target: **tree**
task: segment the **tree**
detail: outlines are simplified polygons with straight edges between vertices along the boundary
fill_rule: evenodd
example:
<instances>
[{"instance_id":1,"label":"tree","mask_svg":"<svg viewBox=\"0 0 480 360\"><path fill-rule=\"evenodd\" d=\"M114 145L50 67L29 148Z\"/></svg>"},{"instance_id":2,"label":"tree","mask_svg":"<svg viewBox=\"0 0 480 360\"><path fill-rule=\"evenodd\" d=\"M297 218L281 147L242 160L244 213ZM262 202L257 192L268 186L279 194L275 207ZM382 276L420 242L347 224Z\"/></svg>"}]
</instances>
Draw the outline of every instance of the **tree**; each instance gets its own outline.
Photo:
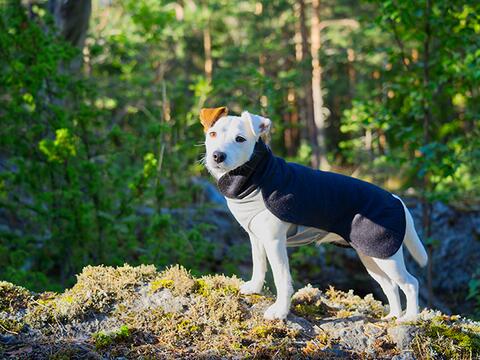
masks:
<instances>
[{"instance_id":1,"label":"tree","mask_svg":"<svg viewBox=\"0 0 480 360\"><path fill-rule=\"evenodd\" d=\"M322 91L322 68L320 62L319 54L321 45L320 35L321 31L320 20L320 0L312 0L311 36L311 48L312 70L312 91L314 127L311 130L315 139L312 145L313 145L314 160L313 166L319 168L328 169L329 167L326 151L325 128L325 112Z\"/></svg>"}]
</instances>

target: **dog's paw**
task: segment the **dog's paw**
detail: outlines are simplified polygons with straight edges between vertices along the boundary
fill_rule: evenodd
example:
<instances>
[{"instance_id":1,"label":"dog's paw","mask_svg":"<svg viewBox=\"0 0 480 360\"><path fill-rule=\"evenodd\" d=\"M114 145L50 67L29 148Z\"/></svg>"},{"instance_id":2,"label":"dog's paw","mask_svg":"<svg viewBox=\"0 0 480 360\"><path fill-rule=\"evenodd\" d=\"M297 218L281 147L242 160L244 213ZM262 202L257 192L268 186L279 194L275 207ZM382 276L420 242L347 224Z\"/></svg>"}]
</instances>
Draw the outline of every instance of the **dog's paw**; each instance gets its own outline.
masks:
<instances>
[{"instance_id":1,"label":"dog's paw","mask_svg":"<svg viewBox=\"0 0 480 360\"><path fill-rule=\"evenodd\" d=\"M274 303L274 304L269 307L265 312L264 315L264 319L269 320L281 319L281 320L286 318L289 312L289 307L281 304Z\"/></svg>"},{"instance_id":2,"label":"dog's paw","mask_svg":"<svg viewBox=\"0 0 480 360\"><path fill-rule=\"evenodd\" d=\"M399 314L391 313L391 312L385 316L384 316L380 319L384 321L389 321L395 318L400 318L400 315Z\"/></svg>"},{"instance_id":3,"label":"dog's paw","mask_svg":"<svg viewBox=\"0 0 480 360\"><path fill-rule=\"evenodd\" d=\"M247 282L246 282L240 286L240 293L246 295L253 294L257 294L261 292L263 285L263 283L249 281Z\"/></svg>"},{"instance_id":4,"label":"dog's paw","mask_svg":"<svg viewBox=\"0 0 480 360\"><path fill-rule=\"evenodd\" d=\"M417 314L406 314L400 317L395 321L400 324L402 323L413 322L414 322L419 318L419 314L415 313Z\"/></svg>"}]
</instances>

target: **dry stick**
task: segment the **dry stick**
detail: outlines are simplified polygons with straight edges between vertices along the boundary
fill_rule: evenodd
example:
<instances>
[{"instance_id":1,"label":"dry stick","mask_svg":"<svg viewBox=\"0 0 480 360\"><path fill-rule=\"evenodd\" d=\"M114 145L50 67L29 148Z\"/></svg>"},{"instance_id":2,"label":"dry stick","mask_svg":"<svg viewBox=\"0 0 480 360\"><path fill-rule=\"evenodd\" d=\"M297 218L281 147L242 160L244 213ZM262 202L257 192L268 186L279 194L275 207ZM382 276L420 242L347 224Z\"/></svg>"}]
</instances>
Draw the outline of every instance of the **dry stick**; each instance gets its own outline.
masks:
<instances>
[{"instance_id":1,"label":"dry stick","mask_svg":"<svg viewBox=\"0 0 480 360\"><path fill-rule=\"evenodd\" d=\"M0 328L1 328L6 332L12 334L17 335L20 333L16 332L9 330L6 328L1 324L0 323Z\"/></svg>"}]
</instances>

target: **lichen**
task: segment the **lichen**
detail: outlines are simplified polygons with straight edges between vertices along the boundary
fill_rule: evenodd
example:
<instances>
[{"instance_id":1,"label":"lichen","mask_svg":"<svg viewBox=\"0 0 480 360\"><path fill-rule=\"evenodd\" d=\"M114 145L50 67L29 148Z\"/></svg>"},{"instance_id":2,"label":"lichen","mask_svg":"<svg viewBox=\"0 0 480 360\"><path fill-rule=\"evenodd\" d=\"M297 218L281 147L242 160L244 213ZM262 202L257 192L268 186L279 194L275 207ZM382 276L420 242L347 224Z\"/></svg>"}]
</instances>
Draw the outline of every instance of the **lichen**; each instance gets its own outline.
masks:
<instances>
[{"instance_id":1,"label":"lichen","mask_svg":"<svg viewBox=\"0 0 480 360\"><path fill-rule=\"evenodd\" d=\"M325 293L329 301L334 304L337 309L342 310L348 310L351 314L356 313L361 313L375 318L379 318L385 314L385 309L381 303L373 298L372 294L368 294L363 298L357 295L354 295L353 290L349 290L348 292L339 291L330 286L326 293Z\"/></svg>"},{"instance_id":2,"label":"lichen","mask_svg":"<svg viewBox=\"0 0 480 360\"><path fill-rule=\"evenodd\" d=\"M32 296L30 292L24 288L20 287L4 281L0 281L0 311L9 312L14 312L20 309L25 307L28 303L31 300Z\"/></svg>"},{"instance_id":3,"label":"lichen","mask_svg":"<svg viewBox=\"0 0 480 360\"><path fill-rule=\"evenodd\" d=\"M251 334L254 336L260 338L275 337L279 337L279 338L288 336L289 334L288 328L284 326L281 324L274 325L270 324L261 324L263 325L258 325L253 328L252 327Z\"/></svg>"},{"instance_id":4,"label":"lichen","mask_svg":"<svg viewBox=\"0 0 480 360\"><path fill-rule=\"evenodd\" d=\"M61 294L34 302L34 306L30 311L30 315L31 321L35 321L38 316L46 310L49 315L46 319L39 319L45 322L49 322L54 319L57 321L69 321L75 319L79 319L98 314L107 314L114 309L114 304L135 298L137 288L143 285L158 275L154 266L150 265L133 267L126 264L121 267L113 267L99 266L95 267L89 266L85 267L82 272L77 277L77 283L70 289Z\"/></svg>"},{"instance_id":5,"label":"lichen","mask_svg":"<svg viewBox=\"0 0 480 360\"><path fill-rule=\"evenodd\" d=\"M333 289L322 291L309 285L297 291L292 298L292 312L287 321L268 321L263 318L264 312L276 299L270 294L243 295L238 292L242 282L239 278L220 275L193 277L186 268L176 265L158 273L153 266L125 267L88 267L78 276L76 284L66 292L33 294L21 291L25 296L17 303L10 298L7 307L11 312L0 312L0 331L12 336L21 336L22 340L36 344L34 348L38 358L80 358L87 353L102 357L149 358L325 358L332 356L351 358L389 358L402 352L386 330L394 324L375 319L384 313L384 307L370 295L363 297ZM443 315L439 312L424 311L418 323L406 325L418 328L415 349L418 358L448 358L465 359L479 357L479 324L459 317Z\"/></svg>"},{"instance_id":6,"label":"lichen","mask_svg":"<svg viewBox=\"0 0 480 360\"><path fill-rule=\"evenodd\" d=\"M21 332L24 326L24 324L14 319L4 318L0 318L0 334L17 334Z\"/></svg>"},{"instance_id":7,"label":"lichen","mask_svg":"<svg viewBox=\"0 0 480 360\"><path fill-rule=\"evenodd\" d=\"M339 318L347 318L353 315L354 313L351 311L344 309L339 309L341 310L337 311L336 316Z\"/></svg>"},{"instance_id":8,"label":"lichen","mask_svg":"<svg viewBox=\"0 0 480 360\"><path fill-rule=\"evenodd\" d=\"M33 327L38 328L46 327L50 324L58 322L57 315L57 307L56 302L57 294L52 292L46 292L41 294L32 300L28 305L26 314L24 320L27 324Z\"/></svg>"},{"instance_id":9,"label":"lichen","mask_svg":"<svg viewBox=\"0 0 480 360\"><path fill-rule=\"evenodd\" d=\"M324 307L320 304L317 305L313 304L308 304L300 303L298 304L294 304L293 307L293 311L298 315L309 319L316 320L320 319L326 315L327 313Z\"/></svg>"},{"instance_id":10,"label":"lichen","mask_svg":"<svg viewBox=\"0 0 480 360\"><path fill-rule=\"evenodd\" d=\"M152 281L150 284L150 290L152 293L160 289L164 289L164 288L168 289L172 289L174 286L174 282L173 280L165 279L159 279Z\"/></svg>"},{"instance_id":11,"label":"lichen","mask_svg":"<svg viewBox=\"0 0 480 360\"><path fill-rule=\"evenodd\" d=\"M188 270L183 267L178 265L175 265L168 268L161 273L154 281L172 281L174 285L172 289L173 294L179 296L185 296L191 293L195 289L196 285L195 281Z\"/></svg>"},{"instance_id":12,"label":"lichen","mask_svg":"<svg viewBox=\"0 0 480 360\"><path fill-rule=\"evenodd\" d=\"M480 357L480 333L474 330L478 325L473 327L463 324L459 319L446 316L437 316L429 320L421 321L418 325L421 330L417 335L414 348L419 357L436 355L451 359L471 359Z\"/></svg>"},{"instance_id":13,"label":"lichen","mask_svg":"<svg viewBox=\"0 0 480 360\"><path fill-rule=\"evenodd\" d=\"M221 275L215 275L211 276L205 276L195 281L195 292L205 297L210 296L213 292L218 293L225 295L236 295L239 293L240 281L237 277L228 277Z\"/></svg>"},{"instance_id":14,"label":"lichen","mask_svg":"<svg viewBox=\"0 0 480 360\"><path fill-rule=\"evenodd\" d=\"M302 350L303 354L309 357L315 357L320 352L331 347L333 342L331 338L328 333L322 332L313 339L309 341L308 340Z\"/></svg>"},{"instance_id":15,"label":"lichen","mask_svg":"<svg viewBox=\"0 0 480 360\"><path fill-rule=\"evenodd\" d=\"M292 308L293 312L300 316L304 317L310 320L318 320L333 313L335 311L324 302L325 298L322 292L318 289L314 288L309 284L307 286L301 289L295 293L292 299Z\"/></svg>"}]
</instances>

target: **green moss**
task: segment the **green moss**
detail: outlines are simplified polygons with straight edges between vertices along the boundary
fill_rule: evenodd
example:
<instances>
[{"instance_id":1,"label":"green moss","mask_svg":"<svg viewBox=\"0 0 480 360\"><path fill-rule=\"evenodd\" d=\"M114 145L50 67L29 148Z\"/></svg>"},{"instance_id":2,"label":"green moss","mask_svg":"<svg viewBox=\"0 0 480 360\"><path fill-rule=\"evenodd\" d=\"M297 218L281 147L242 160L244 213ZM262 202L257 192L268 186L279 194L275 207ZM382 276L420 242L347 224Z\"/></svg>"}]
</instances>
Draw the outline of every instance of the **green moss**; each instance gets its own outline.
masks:
<instances>
[{"instance_id":1,"label":"green moss","mask_svg":"<svg viewBox=\"0 0 480 360\"><path fill-rule=\"evenodd\" d=\"M331 347L333 341L328 333L322 332L312 340L307 342L302 350L303 354L310 358L312 357L314 358L320 352L326 349Z\"/></svg>"},{"instance_id":2,"label":"green moss","mask_svg":"<svg viewBox=\"0 0 480 360\"><path fill-rule=\"evenodd\" d=\"M462 326L461 323L450 322L442 317L436 317L430 321L419 324L422 331L417 337L418 339L416 349L418 353L426 352L433 352L447 358L456 359L468 359L480 357L480 334Z\"/></svg>"},{"instance_id":3,"label":"green moss","mask_svg":"<svg viewBox=\"0 0 480 360\"><path fill-rule=\"evenodd\" d=\"M237 295L239 292L239 288L235 287L231 285L227 285L221 288L220 289L221 292L226 295Z\"/></svg>"},{"instance_id":4,"label":"green moss","mask_svg":"<svg viewBox=\"0 0 480 360\"><path fill-rule=\"evenodd\" d=\"M255 336L259 338L266 338L270 336L275 337L284 337L286 336L288 332L286 328L284 327L269 325L259 325L254 327L251 331L251 333Z\"/></svg>"},{"instance_id":5,"label":"green moss","mask_svg":"<svg viewBox=\"0 0 480 360\"><path fill-rule=\"evenodd\" d=\"M181 333L185 335L189 335L198 331L199 330L199 326L194 324L192 324L192 321L188 319L183 319L177 326L177 330Z\"/></svg>"},{"instance_id":6,"label":"green moss","mask_svg":"<svg viewBox=\"0 0 480 360\"><path fill-rule=\"evenodd\" d=\"M211 291L208 287L204 279L199 279L195 281L195 292L200 295L206 297L207 297L210 295L210 291Z\"/></svg>"},{"instance_id":7,"label":"green moss","mask_svg":"<svg viewBox=\"0 0 480 360\"><path fill-rule=\"evenodd\" d=\"M443 323L432 323L426 330L426 334L430 337L434 338L438 338L445 337L449 339L454 341L456 345L466 350L471 351L477 354L480 354L480 336L471 332L463 331L459 327L455 326L449 326Z\"/></svg>"},{"instance_id":8,"label":"green moss","mask_svg":"<svg viewBox=\"0 0 480 360\"><path fill-rule=\"evenodd\" d=\"M12 319L0 319L0 334L3 333L12 333L16 334L22 331L24 324L16 320Z\"/></svg>"},{"instance_id":9,"label":"green moss","mask_svg":"<svg viewBox=\"0 0 480 360\"><path fill-rule=\"evenodd\" d=\"M124 325L125 326L120 327L117 331L108 333L102 332L94 333L92 336L96 349L104 349L118 343L127 341L131 336L131 331L128 326Z\"/></svg>"},{"instance_id":10,"label":"green moss","mask_svg":"<svg viewBox=\"0 0 480 360\"><path fill-rule=\"evenodd\" d=\"M69 304L72 304L74 301L73 297L71 296L63 296L61 300Z\"/></svg>"},{"instance_id":11,"label":"green moss","mask_svg":"<svg viewBox=\"0 0 480 360\"><path fill-rule=\"evenodd\" d=\"M51 292L47 292L40 295L37 299L33 299L29 305L26 315L24 319L25 323L33 327L43 327L48 324L52 324L57 322L57 294Z\"/></svg>"},{"instance_id":12,"label":"green moss","mask_svg":"<svg viewBox=\"0 0 480 360\"><path fill-rule=\"evenodd\" d=\"M324 307L320 305L310 304L301 303L299 304L294 305L293 310L297 315L307 318L312 319L318 319L326 315L327 313L324 308Z\"/></svg>"},{"instance_id":13,"label":"green moss","mask_svg":"<svg viewBox=\"0 0 480 360\"><path fill-rule=\"evenodd\" d=\"M0 281L0 311L10 312L14 312L27 306L32 297L29 291L24 288L20 287L4 281Z\"/></svg>"},{"instance_id":14,"label":"green moss","mask_svg":"<svg viewBox=\"0 0 480 360\"><path fill-rule=\"evenodd\" d=\"M150 283L150 289L151 293L153 293L160 289L165 289L163 288L172 289L174 286L174 281L169 279L157 279L159 280L155 280Z\"/></svg>"},{"instance_id":15,"label":"green moss","mask_svg":"<svg viewBox=\"0 0 480 360\"><path fill-rule=\"evenodd\" d=\"M200 279L195 280L195 292L200 295L204 297L210 296L213 292L224 295L235 295L239 294L239 284L235 278L233 280L220 275L213 276L206 276Z\"/></svg>"},{"instance_id":16,"label":"green moss","mask_svg":"<svg viewBox=\"0 0 480 360\"><path fill-rule=\"evenodd\" d=\"M267 297L263 295L255 294L244 295L245 300L250 304L257 304L262 302L266 300L273 300L269 297Z\"/></svg>"}]
</instances>

